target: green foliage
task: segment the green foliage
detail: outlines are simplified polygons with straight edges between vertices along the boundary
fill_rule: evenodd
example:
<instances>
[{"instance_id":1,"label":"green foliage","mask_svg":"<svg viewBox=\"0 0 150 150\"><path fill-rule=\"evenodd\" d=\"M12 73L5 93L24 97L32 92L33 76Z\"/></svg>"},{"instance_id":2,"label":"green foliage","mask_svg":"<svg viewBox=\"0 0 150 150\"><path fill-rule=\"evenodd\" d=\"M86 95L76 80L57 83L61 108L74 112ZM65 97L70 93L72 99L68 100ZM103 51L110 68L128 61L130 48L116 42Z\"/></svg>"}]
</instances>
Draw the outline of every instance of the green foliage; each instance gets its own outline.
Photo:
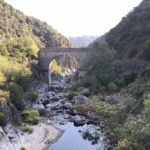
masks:
<instances>
[{"instance_id":1,"label":"green foliage","mask_svg":"<svg viewBox=\"0 0 150 150\"><path fill-rule=\"evenodd\" d=\"M10 95L9 92L10 91L0 90L0 98L4 98L8 100Z\"/></svg>"},{"instance_id":2,"label":"green foliage","mask_svg":"<svg viewBox=\"0 0 150 150\"><path fill-rule=\"evenodd\" d=\"M111 50L107 47L103 47L100 52L96 55L92 55L89 59L87 63L85 64L84 69L85 67L87 72L85 77L78 82L79 86L83 86L89 88L89 90L93 92L97 92L101 90L106 90L109 83L113 81L115 79L116 75L115 69L114 62L115 51Z\"/></svg>"},{"instance_id":3,"label":"green foliage","mask_svg":"<svg viewBox=\"0 0 150 150\"><path fill-rule=\"evenodd\" d=\"M24 128L23 127L23 131L28 133L31 134L32 134L34 130L33 129L33 128L28 126Z\"/></svg>"},{"instance_id":4,"label":"green foliage","mask_svg":"<svg viewBox=\"0 0 150 150\"><path fill-rule=\"evenodd\" d=\"M47 47L54 46L67 47L71 47L71 44L70 44L68 39L59 33L54 29L46 23L32 17L26 17L26 22L29 26L30 25L33 30L33 34L39 38L41 42L42 41L45 45Z\"/></svg>"},{"instance_id":5,"label":"green foliage","mask_svg":"<svg viewBox=\"0 0 150 150\"><path fill-rule=\"evenodd\" d=\"M10 83L8 89L10 92L10 96L11 102L15 105L18 110L23 110L25 108L24 93L24 92L21 86L20 86L15 83Z\"/></svg>"},{"instance_id":6,"label":"green foliage","mask_svg":"<svg viewBox=\"0 0 150 150\"><path fill-rule=\"evenodd\" d=\"M20 124L19 112L15 109L22 110L25 108L24 92L26 92L29 86L33 80L33 73L38 72L38 68L37 66L38 62L37 57L38 59L38 54L39 48L51 46L70 47L71 46L67 38L66 38L60 34L50 26L43 22L34 18L25 16L23 13L15 9L4 1L0 0L0 98L6 100L10 99L8 108L9 106L12 113L13 120L16 124ZM31 101L36 101L37 97L36 93L29 93ZM4 91L9 91L10 94ZM4 90L3 92L1 88ZM10 104L13 103L14 105ZM36 123L36 117L35 120Z\"/></svg>"},{"instance_id":7,"label":"green foliage","mask_svg":"<svg viewBox=\"0 0 150 150\"><path fill-rule=\"evenodd\" d=\"M27 94L27 99L33 102L36 102L38 100L38 96L37 92L33 91L29 92Z\"/></svg>"},{"instance_id":8,"label":"green foliage","mask_svg":"<svg viewBox=\"0 0 150 150\"><path fill-rule=\"evenodd\" d=\"M53 59L50 64L50 69L51 73L56 73L61 74L63 70L62 71L62 66L59 64L58 63L55 59Z\"/></svg>"},{"instance_id":9,"label":"green foliage","mask_svg":"<svg viewBox=\"0 0 150 150\"><path fill-rule=\"evenodd\" d=\"M122 21L106 35L106 40L109 44L109 45L117 50L119 59L120 58L139 58L143 60L150 60L150 36L149 32L150 28L150 5L148 0L143 0L143 2L125 17L123 17Z\"/></svg>"},{"instance_id":10,"label":"green foliage","mask_svg":"<svg viewBox=\"0 0 150 150\"><path fill-rule=\"evenodd\" d=\"M124 73L117 75L119 76L115 79L114 83L115 81L115 83L119 88L124 87L134 82L137 78L137 72L133 71L125 71L127 72L122 72Z\"/></svg>"},{"instance_id":11,"label":"green foliage","mask_svg":"<svg viewBox=\"0 0 150 150\"><path fill-rule=\"evenodd\" d=\"M0 112L0 126L2 126L6 125L6 117L4 113Z\"/></svg>"},{"instance_id":12,"label":"green foliage","mask_svg":"<svg viewBox=\"0 0 150 150\"><path fill-rule=\"evenodd\" d=\"M112 92L116 92L118 89L117 85L113 82L110 82L108 85L108 91Z\"/></svg>"},{"instance_id":13,"label":"green foliage","mask_svg":"<svg viewBox=\"0 0 150 150\"><path fill-rule=\"evenodd\" d=\"M147 100L144 100L144 104L145 108L149 108L150 110L150 100L149 99L145 99Z\"/></svg>"},{"instance_id":14,"label":"green foliage","mask_svg":"<svg viewBox=\"0 0 150 150\"><path fill-rule=\"evenodd\" d=\"M26 110L26 111L21 114L23 115L21 115L24 122L34 125L34 124L38 124L38 123L40 119L39 113L37 111L33 110Z\"/></svg>"},{"instance_id":15,"label":"green foliage","mask_svg":"<svg viewBox=\"0 0 150 150\"><path fill-rule=\"evenodd\" d=\"M144 100L144 109L142 114L137 116L128 116L127 122L126 123L119 126L119 124L114 130L113 137L111 137L115 140L113 141L117 141L117 144L115 150L129 150L127 149L136 150L148 150L150 146L149 140L150 136L150 121L149 117L150 109L150 100Z\"/></svg>"},{"instance_id":16,"label":"green foliage","mask_svg":"<svg viewBox=\"0 0 150 150\"><path fill-rule=\"evenodd\" d=\"M94 101L89 104L82 104L77 106L76 109L81 112L88 112L88 111L97 113L97 114L107 117L114 116L116 114L117 110L115 106L114 105L110 105L110 104L103 101L96 101L98 100Z\"/></svg>"},{"instance_id":17,"label":"green foliage","mask_svg":"<svg viewBox=\"0 0 150 150\"><path fill-rule=\"evenodd\" d=\"M75 96L79 95L79 92L75 91L69 91L68 96L69 101L70 100Z\"/></svg>"}]
</instances>

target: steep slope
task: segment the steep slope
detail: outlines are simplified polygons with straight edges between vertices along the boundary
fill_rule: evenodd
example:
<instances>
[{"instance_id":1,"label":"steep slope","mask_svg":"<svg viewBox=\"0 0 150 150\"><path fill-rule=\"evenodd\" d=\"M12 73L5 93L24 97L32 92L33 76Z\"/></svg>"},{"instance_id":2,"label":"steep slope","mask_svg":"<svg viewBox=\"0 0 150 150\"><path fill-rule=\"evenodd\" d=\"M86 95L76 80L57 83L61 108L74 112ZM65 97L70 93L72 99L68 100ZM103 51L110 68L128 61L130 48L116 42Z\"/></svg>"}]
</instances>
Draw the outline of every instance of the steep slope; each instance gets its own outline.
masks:
<instances>
[{"instance_id":1,"label":"steep slope","mask_svg":"<svg viewBox=\"0 0 150 150\"><path fill-rule=\"evenodd\" d=\"M50 26L43 22L34 18L28 17L26 16L21 12L15 9L11 6L6 3L2 0L0 0L0 39L2 40L9 37L15 37L30 36L34 36L43 43L46 45L44 46L60 46L67 47L71 46L68 40L64 36L60 34L54 29Z\"/></svg>"},{"instance_id":2,"label":"steep slope","mask_svg":"<svg viewBox=\"0 0 150 150\"><path fill-rule=\"evenodd\" d=\"M110 46L116 49L118 53L118 56L122 58L136 58L146 60L150 60L150 1L148 0L143 0L143 2L125 17L124 17L120 23L107 34L106 39Z\"/></svg>"},{"instance_id":3,"label":"steep slope","mask_svg":"<svg viewBox=\"0 0 150 150\"><path fill-rule=\"evenodd\" d=\"M8 120L12 120L16 123L20 123L20 119L18 110L24 110L26 107L26 101L27 101L29 85L37 78L34 77L39 77L38 68L37 63L38 63L37 59L39 48L42 47L53 46L70 47L71 45L67 39L50 26L46 24L46 23L34 18L26 16L21 12L15 9L11 6L2 0L0 0L0 126L5 125ZM33 92L35 96L34 91L30 91L31 93Z\"/></svg>"}]
</instances>

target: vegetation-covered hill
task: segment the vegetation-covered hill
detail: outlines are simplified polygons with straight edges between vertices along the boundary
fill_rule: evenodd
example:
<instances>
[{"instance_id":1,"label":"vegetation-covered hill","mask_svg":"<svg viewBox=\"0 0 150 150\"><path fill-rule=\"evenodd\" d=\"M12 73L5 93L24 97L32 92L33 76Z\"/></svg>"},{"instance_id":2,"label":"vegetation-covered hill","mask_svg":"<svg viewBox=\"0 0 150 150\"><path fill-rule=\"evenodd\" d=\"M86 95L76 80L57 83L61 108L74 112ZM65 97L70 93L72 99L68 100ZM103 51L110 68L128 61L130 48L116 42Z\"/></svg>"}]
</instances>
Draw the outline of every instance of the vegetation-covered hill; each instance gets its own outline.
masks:
<instances>
[{"instance_id":1,"label":"vegetation-covered hill","mask_svg":"<svg viewBox=\"0 0 150 150\"><path fill-rule=\"evenodd\" d=\"M150 150L150 116L149 118L150 110L150 0L143 0L143 2L136 8L125 17L123 18L121 22L103 37L98 39L92 44L90 46L98 47L102 49L96 56L91 56L84 68L86 68L86 73L85 77L79 80L73 90L79 91L81 86L85 88L89 95L97 95L91 98L94 102L89 105L81 105L77 108L82 112L91 111L99 115L104 117L107 137L109 137L114 145L114 150ZM112 115L109 108L113 108L114 105L117 109L117 111L113 111ZM111 107L107 106L111 103ZM96 100L97 104L94 104ZM107 115L105 114L107 111Z\"/></svg>"},{"instance_id":2,"label":"vegetation-covered hill","mask_svg":"<svg viewBox=\"0 0 150 150\"><path fill-rule=\"evenodd\" d=\"M70 47L71 45L67 39L46 23L32 17L25 16L22 12L18 11L8 4L3 1L5 0L0 0L0 125L4 125L5 121L10 119L11 112L13 115L11 118L13 120L19 119L17 110L24 110L26 106L26 100L28 96L28 92L27 94L29 84L33 81L33 75L35 72L38 76L37 69L37 65L38 61L37 60L38 52L40 47L56 46L65 47ZM29 95L36 97L36 95L33 90Z\"/></svg>"},{"instance_id":3,"label":"vegetation-covered hill","mask_svg":"<svg viewBox=\"0 0 150 150\"><path fill-rule=\"evenodd\" d=\"M11 6L6 3L2 0L0 0L0 35L1 40L7 39L10 37L16 37L29 36L33 36L41 41L46 45L44 46L60 46L67 47L71 46L68 40L64 36L59 33L54 29L50 26L46 24L46 23L34 18L26 16L21 12L15 9Z\"/></svg>"},{"instance_id":4,"label":"vegetation-covered hill","mask_svg":"<svg viewBox=\"0 0 150 150\"><path fill-rule=\"evenodd\" d=\"M146 60L150 60L150 1L148 0L143 0L143 2L125 17L124 17L120 23L107 34L106 39L110 46L116 49L118 53L119 57L124 58L136 58Z\"/></svg>"}]
</instances>

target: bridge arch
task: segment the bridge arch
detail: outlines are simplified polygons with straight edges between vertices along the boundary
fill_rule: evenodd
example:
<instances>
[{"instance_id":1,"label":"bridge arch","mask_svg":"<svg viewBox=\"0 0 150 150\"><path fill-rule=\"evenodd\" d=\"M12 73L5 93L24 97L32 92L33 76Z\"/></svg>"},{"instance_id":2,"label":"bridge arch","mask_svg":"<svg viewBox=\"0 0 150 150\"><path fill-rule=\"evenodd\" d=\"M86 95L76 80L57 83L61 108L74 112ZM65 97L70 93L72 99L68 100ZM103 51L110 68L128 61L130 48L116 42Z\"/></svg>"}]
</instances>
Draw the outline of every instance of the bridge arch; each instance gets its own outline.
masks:
<instances>
[{"instance_id":1,"label":"bridge arch","mask_svg":"<svg viewBox=\"0 0 150 150\"><path fill-rule=\"evenodd\" d=\"M44 48L39 51L39 59L40 69L44 77L44 80L50 84L52 82L50 81L49 80L50 73L49 70L49 65L52 60L57 57L63 55L68 55L75 58L78 62L81 68L85 63L86 61L89 57L90 56L97 53L100 49L94 48L68 48L52 47L47 47L49 48Z\"/></svg>"},{"instance_id":2,"label":"bridge arch","mask_svg":"<svg viewBox=\"0 0 150 150\"><path fill-rule=\"evenodd\" d=\"M78 60L76 60L76 58L72 56L67 54L62 54L64 55L60 54L62 55L58 55L52 58L49 65L48 76L49 74L49 83L51 83L52 77L52 73L56 73L62 75L62 76L69 75L78 70L79 66Z\"/></svg>"}]
</instances>

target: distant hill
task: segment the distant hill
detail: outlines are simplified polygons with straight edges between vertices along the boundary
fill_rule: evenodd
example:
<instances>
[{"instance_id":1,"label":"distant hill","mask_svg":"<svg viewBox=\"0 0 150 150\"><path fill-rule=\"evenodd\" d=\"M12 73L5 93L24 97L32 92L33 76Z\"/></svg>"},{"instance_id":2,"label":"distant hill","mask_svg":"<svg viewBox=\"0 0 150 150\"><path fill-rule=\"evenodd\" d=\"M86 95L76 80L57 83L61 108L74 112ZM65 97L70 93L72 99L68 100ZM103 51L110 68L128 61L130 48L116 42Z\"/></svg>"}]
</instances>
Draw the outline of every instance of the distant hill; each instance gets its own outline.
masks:
<instances>
[{"instance_id":1,"label":"distant hill","mask_svg":"<svg viewBox=\"0 0 150 150\"><path fill-rule=\"evenodd\" d=\"M69 41L72 43L73 47L79 48L80 47L86 47L87 46L95 40L98 36L82 36L80 37L69 37Z\"/></svg>"}]
</instances>

